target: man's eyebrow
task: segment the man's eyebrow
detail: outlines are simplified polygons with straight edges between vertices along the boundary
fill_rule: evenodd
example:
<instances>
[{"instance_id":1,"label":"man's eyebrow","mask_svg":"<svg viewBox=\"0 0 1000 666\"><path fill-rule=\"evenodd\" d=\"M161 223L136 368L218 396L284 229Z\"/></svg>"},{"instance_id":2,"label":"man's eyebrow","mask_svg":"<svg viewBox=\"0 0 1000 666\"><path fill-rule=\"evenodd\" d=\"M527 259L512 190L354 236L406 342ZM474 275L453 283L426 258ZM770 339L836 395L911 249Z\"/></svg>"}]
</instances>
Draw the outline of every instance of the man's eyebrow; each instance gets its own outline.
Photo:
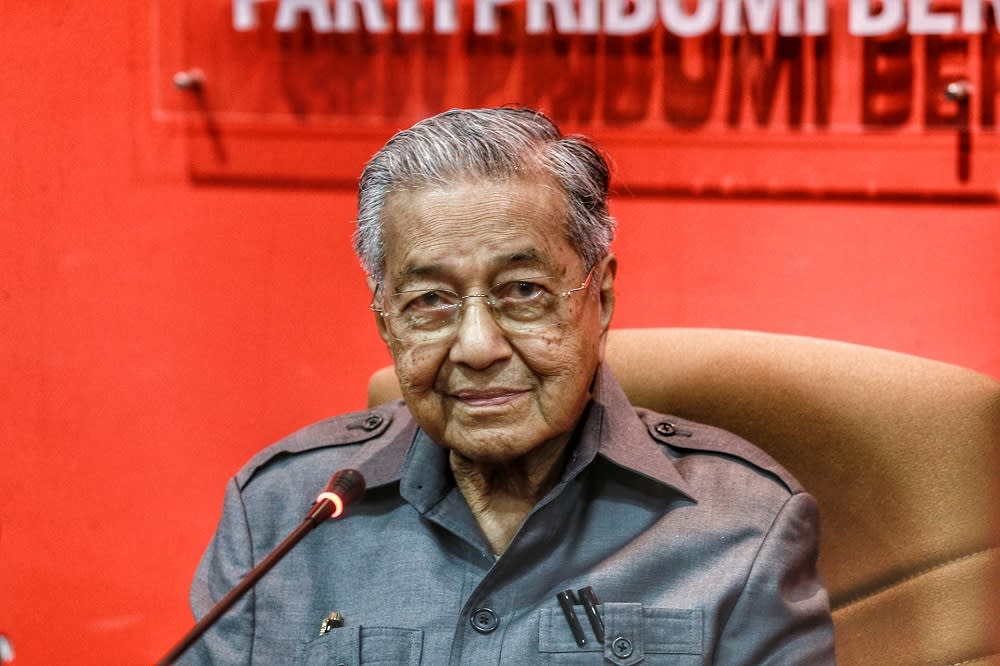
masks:
<instances>
[{"instance_id":1,"label":"man's eyebrow","mask_svg":"<svg viewBox=\"0 0 1000 666\"><path fill-rule=\"evenodd\" d=\"M496 263L499 267L512 264L530 264L547 263L540 252L534 248L518 251L499 257Z\"/></svg>"},{"instance_id":2,"label":"man's eyebrow","mask_svg":"<svg viewBox=\"0 0 1000 666\"><path fill-rule=\"evenodd\" d=\"M528 248L500 255L491 259L490 263L496 269L528 265L542 265L547 266L550 262L546 256L535 248ZM448 272L444 264L438 263L422 264L412 263L404 266L402 270L397 274L396 279L400 281L405 278L418 277L439 276Z\"/></svg>"},{"instance_id":3,"label":"man's eyebrow","mask_svg":"<svg viewBox=\"0 0 1000 666\"><path fill-rule=\"evenodd\" d=\"M397 278L400 278L416 276L418 277L437 274L441 272L442 270L441 264L428 264L424 265L414 264L408 264L397 274Z\"/></svg>"}]
</instances>

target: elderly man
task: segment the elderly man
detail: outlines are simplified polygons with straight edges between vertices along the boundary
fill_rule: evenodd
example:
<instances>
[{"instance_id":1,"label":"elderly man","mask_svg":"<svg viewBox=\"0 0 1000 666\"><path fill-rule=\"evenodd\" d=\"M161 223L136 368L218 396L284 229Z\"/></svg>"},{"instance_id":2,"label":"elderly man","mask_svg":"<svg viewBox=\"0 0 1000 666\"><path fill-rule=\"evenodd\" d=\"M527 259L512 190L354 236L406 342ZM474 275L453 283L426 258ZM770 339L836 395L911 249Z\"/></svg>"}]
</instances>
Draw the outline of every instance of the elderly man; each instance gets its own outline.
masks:
<instances>
[{"instance_id":1,"label":"elderly man","mask_svg":"<svg viewBox=\"0 0 1000 666\"><path fill-rule=\"evenodd\" d=\"M833 640L827 595L815 571L819 522L815 502L773 459L730 433L633 408L602 361L606 334L614 310L616 259L609 251L615 226L607 208L608 168L599 151L581 137L563 136L543 114L526 109L502 108L445 112L396 135L368 163L361 178L356 248L369 278L375 322L393 357L405 401L331 419L309 427L258 454L230 483L219 528L197 572L192 591L194 612L200 616L296 525L332 471L353 466L367 478L368 492L344 520L317 528L196 646L190 658L221 663L388 664L832 664Z\"/></svg>"}]
</instances>

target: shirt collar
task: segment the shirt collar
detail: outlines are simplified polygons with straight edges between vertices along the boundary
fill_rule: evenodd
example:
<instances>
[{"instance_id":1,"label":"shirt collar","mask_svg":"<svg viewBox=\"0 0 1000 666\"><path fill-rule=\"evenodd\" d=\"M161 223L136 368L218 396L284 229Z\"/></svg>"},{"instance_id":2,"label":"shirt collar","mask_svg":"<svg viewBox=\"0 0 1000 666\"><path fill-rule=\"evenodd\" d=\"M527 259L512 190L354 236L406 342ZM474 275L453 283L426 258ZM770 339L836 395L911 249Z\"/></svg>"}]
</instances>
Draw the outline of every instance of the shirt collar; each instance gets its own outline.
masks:
<instances>
[{"instance_id":1,"label":"shirt collar","mask_svg":"<svg viewBox=\"0 0 1000 666\"><path fill-rule=\"evenodd\" d=\"M447 495L454 485L449 468L447 451L433 442L423 430L418 430L406 457L401 475L400 495L420 512L425 513Z\"/></svg>"},{"instance_id":2,"label":"shirt collar","mask_svg":"<svg viewBox=\"0 0 1000 666\"><path fill-rule=\"evenodd\" d=\"M598 368L592 390L592 403L588 412L576 455L585 459L584 465L597 455L620 467L670 487L695 501L694 492L682 476L662 446L651 437L646 425L638 415L608 366L604 362Z\"/></svg>"},{"instance_id":3,"label":"shirt collar","mask_svg":"<svg viewBox=\"0 0 1000 666\"><path fill-rule=\"evenodd\" d=\"M361 448L351 462L351 466L361 473L369 490L399 482L401 496L422 512L426 512L444 497L454 485L448 467L447 452L435 443L416 423L401 401L395 417L408 419L405 425L395 435Z\"/></svg>"}]
</instances>

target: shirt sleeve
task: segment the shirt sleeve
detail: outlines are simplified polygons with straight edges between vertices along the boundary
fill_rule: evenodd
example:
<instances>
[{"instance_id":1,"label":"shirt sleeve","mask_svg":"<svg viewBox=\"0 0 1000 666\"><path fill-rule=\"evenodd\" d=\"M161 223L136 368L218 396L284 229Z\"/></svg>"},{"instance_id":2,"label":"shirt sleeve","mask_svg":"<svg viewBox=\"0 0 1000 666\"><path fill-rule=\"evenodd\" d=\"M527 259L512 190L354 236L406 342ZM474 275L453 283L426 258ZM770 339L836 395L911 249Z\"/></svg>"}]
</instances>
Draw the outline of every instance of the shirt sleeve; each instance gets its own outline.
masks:
<instances>
[{"instance_id":1,"label":"shirt sleeve","mask_svg":"<svg viewBox=\"0 0 1000 666\"><path fill-rule=\"evenodd\" d=\"M197 569L190 591L190 604L195 618L199 620L244 577L253 566L253 551L245 509L238 486L233 478L227 487L223 512L219 525ZM251 589L239 600L193 645L180 657L178 664L250 664L253 644L254 626L254 593Z\"/></svg>"},{"instance_id":2,"label":"shirt sleeve","mask_svg":"<svg viewBox=\"0 0 1000 666\"><path fill-rule=\"evenodd\" d=\"M816 500L807 493L797 493L790 497L776 517L758 552L743 590L721 634L717 657L717 664L776 664L819 665L834 664L834 636L828 596L816 568L819 538L819 514Z\"/></svg>"}]
</instances>

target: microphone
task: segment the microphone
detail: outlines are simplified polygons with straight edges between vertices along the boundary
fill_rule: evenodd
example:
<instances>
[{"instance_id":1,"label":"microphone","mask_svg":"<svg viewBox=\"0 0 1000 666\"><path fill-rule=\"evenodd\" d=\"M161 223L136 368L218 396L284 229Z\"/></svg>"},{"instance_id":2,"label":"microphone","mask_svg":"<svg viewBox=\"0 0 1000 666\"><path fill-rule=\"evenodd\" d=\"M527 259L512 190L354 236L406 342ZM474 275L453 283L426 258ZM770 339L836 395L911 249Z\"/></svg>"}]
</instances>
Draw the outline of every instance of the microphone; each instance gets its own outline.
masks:
<instances>
[{"instance_id":1,"label":"microphone","mask_svg":"<svg viewBox=\"0 0 1000 666\"><path fill-rule=\"evenodd\" d=\"M337 519L342 515L347 506L361 498L365 491L365 480L361 473L353 469L345 469L335 472L326 487L317 497L316 502L306 519L311 519L314 515L317 522L327 519Z\"/></svg>"},{"instance_id":2,"label":"microphone","mask_svg":"<svg viewBox=\"0 0 1000 666\"><path fill-rule=\"evenodd\" d=\"M365 480L361 473L353 469L346 469L335 472L327 485L319 495L300 525L294 530L218 602L210 610L156 665L167 666L175 661L217 621L237 601L252 587L308 533L324 520L340 518L346 508L361 498L365 490Z\"/></svg>"}]
</instances>

